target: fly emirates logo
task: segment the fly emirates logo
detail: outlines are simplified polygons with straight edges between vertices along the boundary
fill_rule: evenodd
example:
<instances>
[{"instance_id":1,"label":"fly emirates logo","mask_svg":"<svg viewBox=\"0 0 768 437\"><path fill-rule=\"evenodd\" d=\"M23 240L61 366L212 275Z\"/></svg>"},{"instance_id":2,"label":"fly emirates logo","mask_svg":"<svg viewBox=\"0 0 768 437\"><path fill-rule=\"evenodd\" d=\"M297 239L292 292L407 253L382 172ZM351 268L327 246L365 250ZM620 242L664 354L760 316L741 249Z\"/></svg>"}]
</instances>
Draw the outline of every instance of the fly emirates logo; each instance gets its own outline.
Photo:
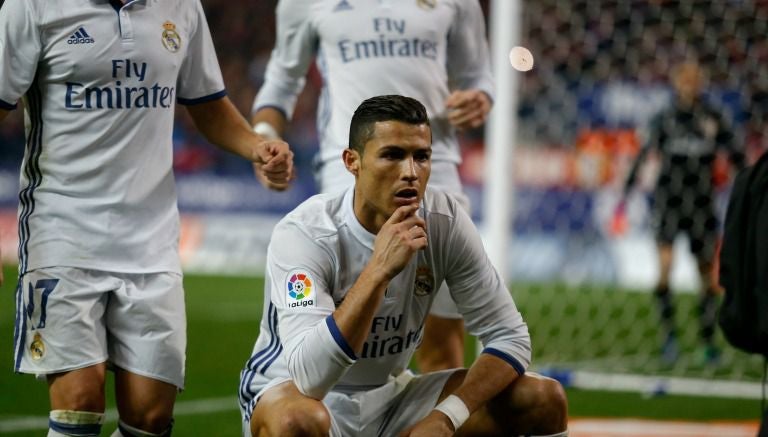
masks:
<instances>
[{"instance_id":1,"label":"fly emirates logo","mask_svg":"<svg viewBox=\"0 0 768 437\"><path fill-rule=\"evenodd\" d=\"M437 60L438 46L437 41L427 39L416 36L407 36L406 31L406 21L389 18L375 17L372 21L373 31L378 34L377 38L362 40L343 39L338 42L338 46L341 59L345 63L372 58L426 58L432 60Z\"/></svg>"},{"instance_id":2,"label":"fly emirates logo","mask_svg":"<svg viewBox=\"0 0 768 437\"><path fill-rule=\"evenodd\" d=\"M149 67L146 62L134 62L129 59L112 59L111 68L113 83L102 87L87 87L77 82L66 82L65 105L66 109L96 109L171 108L175 102L175 88L161 85L157 83L151 84L145 83Z\"/></svg>"},{"instance_id":3,"label":"fly emirates logo","mask_svg":"<svg viewBox=\"0 0 768 437\"><path fill-rule=\"evenodd\" d=\"M391 316L380 316L374 317L371 328L371 331L362 349L361 358L374 358L386 355L394 355L416 347L421 340L422 331L421 328L404 333L400 331L403 320L403 314Z\"/></svg>"}]
</instances>

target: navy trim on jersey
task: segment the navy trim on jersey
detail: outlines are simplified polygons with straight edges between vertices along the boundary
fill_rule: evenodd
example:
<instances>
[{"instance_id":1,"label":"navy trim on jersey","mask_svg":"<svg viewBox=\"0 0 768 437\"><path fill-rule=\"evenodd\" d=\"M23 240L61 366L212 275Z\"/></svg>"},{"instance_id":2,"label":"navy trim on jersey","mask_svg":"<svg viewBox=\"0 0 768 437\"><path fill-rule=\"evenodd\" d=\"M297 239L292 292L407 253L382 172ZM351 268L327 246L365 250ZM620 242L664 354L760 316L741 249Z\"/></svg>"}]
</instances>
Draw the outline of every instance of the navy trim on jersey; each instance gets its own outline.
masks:
<instances>
[{"instance_id":1,"label":"navy trim on jersey","mask_svg":"<svg viewBox=\"0 0 768 437\"><path fill-rule=\"evenodd\" d=\"M177 97L177 102L180 104L189 106L208 102L222 98L227 95L226 89L220 91L210 95L198 98L192 99L188 99Z\"/></svg>"},{"instance_id":2,"label":"navy trim on jersey","mask_svg":"<svg viewBox=\"0 0 768 437\"><path fill-rule=\"evenodd\" d=\"M269 325L270 333L276 340L274 346L270 347L269 352L265 355L254 365L257 371L263 374L265 373L267 368L282 351L283 348L277 332L278 320L277 311L276 309L272 314ZM260 369L257 368L266 362L266 364Z\"/></svg>"},{"instance_id":3,"label":"navy trim on jersey","mask_svg":"<svg viewBox=\"0 0 768 437\"><path fill-rule=\"evenodd\" d=\"M29 219L35 208L34 191L42 183L42 174L39 168L39 160L42 150L42 133L43 129L41 96L40 91L37 87L38 81L37 76L27 93L27 102L31 127L26 141L29 151L26 164L23 170L28 180L28 186L19 192L19 198L21 209L19 216L19 252L20 274L26 273L28 266L28 248L30 231L29 226Z\"/></svg>"},{"instance_id":4,"label":"navy trim on jersey","mask_svg":"<svg viewBox=\"0 0 768 437\"><path fill-rule=\"evenodd\" d=\"M326 323L334 339L339 346L349 358L353 360L358 360L354 352L347 342L336 324L335 320L333 318L330 314L326 319Z\"/></svg>"},{"instance_id":5,"label":"navy trim on jersey","mask_svg":"<svg viewBox=\"0 0 768 437\"><path fill-rule=\"evenodd\" d=\"M252 381L256 374L256 370L264 358L259 360L262 356L269 356L271 351L275 349L280 342L276 332L276 328L277 312L274 304L270 303L268 309L268 327L271 339L269 345L260 351L252 355L246 364L246 370L241 379L240 395L243 400L252 399L256 394L250 387ZM256 363L257 360L260 362Z\"/></svg>"},{"instance_id":6,"label":"navy trim on jersey","mask_svg":"<svg viewBox=\"0 0 768 437\"><path fill-rule=\"evenodd\" d=\"M269 108L275 109L276 110L282 114L286 119L290 119L284 109L278 106L274 105L262 105L264 106L259 106L255 109L254 113L262 109Z\"/></svg>"},{"instance_id":7,"label":"navy trim on jersey","mask_svg":"<svg viewBox=\"0 0 768 437\"><path fill-rule=\"evenodd\" d=\"M17 108L17 104L13 104L0 99L0 109L7 110L13 110Z\"/></svg>"},{"instance_id":8,"label":"navy trim on jersey","mask_svg":"<svg viewBox=\"0 0 768 437\"><path fill-rule=\"evenodd\" d=\"M17 284L16 297L16 312L14 326L14 345L16 349L14 357L14 370L19 371L20 363L24 348L26 335L26 315L23 307L22 288L22 277L20 276Z\"/></svg>"},{"instance_id":9,"label":"navy trim on jersey","mask_svg":"<svg viewBox=\"0 0 768 437\"><path fill-rule=\"evenodd\" d=\"M59 422L49 419L49 428L55 431L66 435L77 436L90 436L99 435L102 428L102 424L68 424Z\"/></svg>"},{"instance_id":10,"label":"navy trim on jersey","mask_svg":"<svg viewBox=\"0 0 768 437\"><path fill-rule=\"evenodd\" d=\"M504 352L494 348L487 347L480 353L486 353L494 356L499 358L503 360L509 364L516 370L518 374L522 376L525 372L525 367L518 361L510 355Z\"/></svg>"}]
</instances>

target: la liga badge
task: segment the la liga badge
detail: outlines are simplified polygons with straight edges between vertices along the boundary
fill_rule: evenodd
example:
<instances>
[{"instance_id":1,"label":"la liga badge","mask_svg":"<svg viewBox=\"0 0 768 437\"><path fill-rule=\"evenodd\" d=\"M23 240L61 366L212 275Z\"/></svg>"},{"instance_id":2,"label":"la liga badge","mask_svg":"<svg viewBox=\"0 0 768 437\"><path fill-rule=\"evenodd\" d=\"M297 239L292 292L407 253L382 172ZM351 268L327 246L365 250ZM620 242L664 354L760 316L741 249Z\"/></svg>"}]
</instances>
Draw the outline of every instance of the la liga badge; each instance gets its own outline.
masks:
<instances>
[{"instance_id":1,"label":"la liga badge","mask_svg":"<svg viewBox=\"0 0 768 437\"><path fill-rule=\"evenodd\" d=\"M297 270L289 273L287 277L286 285L287 301L288 306L293 308L300 307L305 307L314 305L313 292L314 282L308 272L301 270Z\"/></svg>"}]
</instances>

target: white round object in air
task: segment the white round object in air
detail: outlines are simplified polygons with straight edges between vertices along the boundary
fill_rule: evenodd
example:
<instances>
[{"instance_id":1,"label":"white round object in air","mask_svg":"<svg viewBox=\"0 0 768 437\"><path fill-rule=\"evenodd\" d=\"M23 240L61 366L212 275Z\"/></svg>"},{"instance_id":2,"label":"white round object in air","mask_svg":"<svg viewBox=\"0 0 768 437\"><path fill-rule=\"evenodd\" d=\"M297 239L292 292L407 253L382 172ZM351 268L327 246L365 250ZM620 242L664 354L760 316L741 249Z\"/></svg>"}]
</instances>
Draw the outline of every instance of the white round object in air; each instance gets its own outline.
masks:
<instances>
[{"instance_id":1,"label":"white round object in air","mask_svg":"<svg viewBox=\"0 0 768 437\"><path fill-rule=\"evenodd\" d=\"M531 52L526 48L521 46L516 46L511 49L509 56L510 62L513 68L519 71L523 72L531 70L533 68L534 62L533 56Z\"/></svg>"}]
</instances>

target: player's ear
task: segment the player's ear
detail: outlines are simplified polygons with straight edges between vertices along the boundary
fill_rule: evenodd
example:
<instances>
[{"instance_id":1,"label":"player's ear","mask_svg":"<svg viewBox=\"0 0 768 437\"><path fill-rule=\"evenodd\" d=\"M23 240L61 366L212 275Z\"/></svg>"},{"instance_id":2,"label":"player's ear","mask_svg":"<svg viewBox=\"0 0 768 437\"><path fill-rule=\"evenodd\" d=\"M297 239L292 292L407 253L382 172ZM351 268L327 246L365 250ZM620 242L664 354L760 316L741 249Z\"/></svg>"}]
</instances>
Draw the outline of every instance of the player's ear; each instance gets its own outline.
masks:
<instances>
[{"instance_id":1,"label":"player's ear","mask_svg":"<svg viewBox=\"0 0 768 437\"><path fill-rule=\"evenodd\" d=\"M346 148L343 152L342 157L345 166L350 173L357 177L359 175L359 171L361 158L359 152L355 150L350 148Z\"/></svg>"}]
</instances>

